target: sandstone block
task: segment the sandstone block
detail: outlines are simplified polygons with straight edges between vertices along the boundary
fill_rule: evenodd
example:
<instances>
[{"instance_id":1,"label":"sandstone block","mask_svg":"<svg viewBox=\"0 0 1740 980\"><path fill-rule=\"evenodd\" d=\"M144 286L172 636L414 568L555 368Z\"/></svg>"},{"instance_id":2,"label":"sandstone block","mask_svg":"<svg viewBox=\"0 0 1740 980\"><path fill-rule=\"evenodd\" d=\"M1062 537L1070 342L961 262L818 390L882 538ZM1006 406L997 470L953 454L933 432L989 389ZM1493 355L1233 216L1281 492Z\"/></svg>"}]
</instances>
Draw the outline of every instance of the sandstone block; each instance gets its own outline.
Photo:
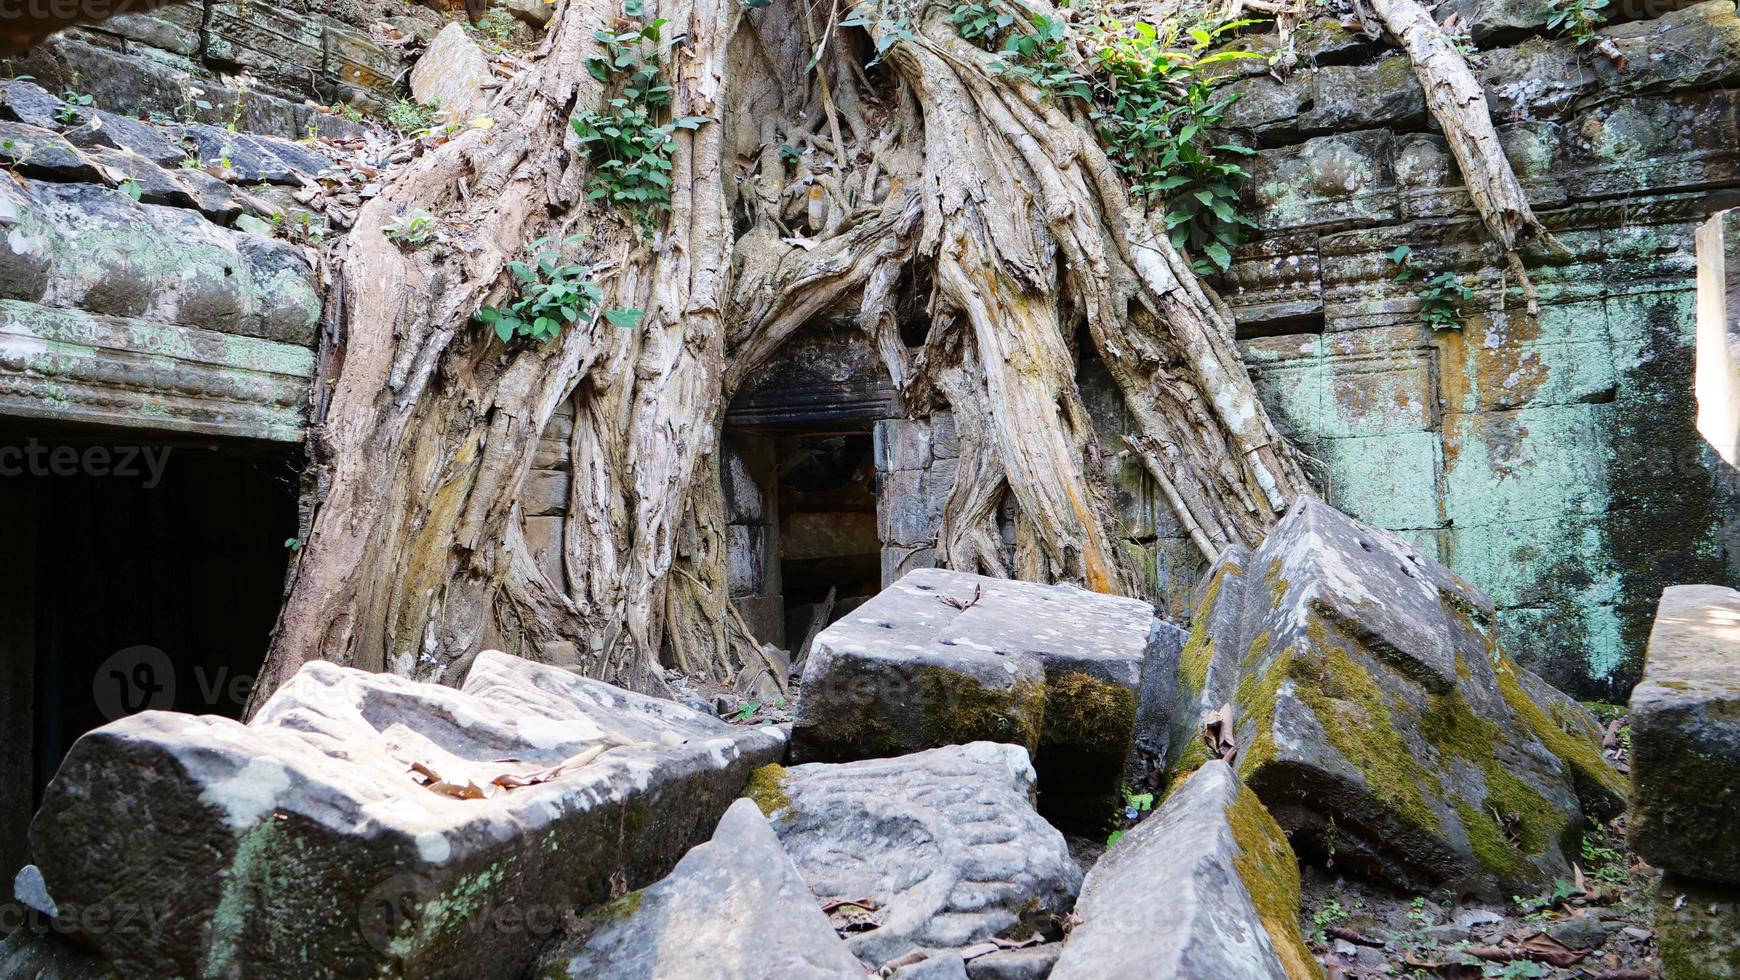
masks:
<instances>
[{"instance_id":1,"label":"sandstone block","mask_svg":"<svg viewBox=\"0 0 1740 980\"><path fill-rule=\"evenodd\" d=\"M892 755L984 739L1021 745L1038 758L1047 813L1071 819L1051 805L1101 806L1091 797L1114 789L1133 735L1142 660L1161 631L1147 603L1093 593L1071 586L1046 586L936 569L913 571L817 636L805 668L793 734L793 759L833 761Z\"/></svg>"},{"instance_id":2,"label":"sandstone block","mask_svg":"<svg viewBox=\"0 0 1740 980\"><path fill-rule=\"evenodd\" d=\"M1215 759L1198 769L1152 814L1117 841L1087 875L1075 913L1080 924L1070 933L1051 976L1055 980L1096 980L1103 977L1220 978L1299 980L1323 975L1297 929L1300 878L1295 858L1279 825L1225 763Z\"/></svg>"},{"instance_id":3,"label":"sandstone block","mask_svg":"<svg viewBox=\"0 0 1740 980\"><path fill-rule=\"evenodd\" d=\"M688 852L665 879L591 910L579 923L576 937L543 961L539 977L610 978L614 980L761 980L768 977L861 980L866 970L836 933L755 803L741 798L727 810L710 840Z\"/></svg>"},{"instance_id":4,"label":"sandstone block","mask_svg":"<svg viewBox=\"0 0 1740 980\"><path fill-rule=\"evenodd\" d=\"M1223 556L1202 585L1189 639L1179 656L1179 708L1168 749L1175 773L1189 771L1210 755L1199 732L1214 711L1226 705L1233 715L1238 772L1308 857L1334 856L1337 868L1407 888L1446 887L1487 896L1568 875L1585 809L1603 819L1623 806L1624 782L1601 756L1585 712L1567 699L1541 700L1531 693L1545 686L1505 656L1495 637L1489 598L1393 534L1368 527L1311 498L1299 501L1253 553L1236 549Z\"/></svg>"},{"instance_id":5,"label":"sandstone block","mask_svg":"<svg viewBox=\"0 0 1740 980\"><path fill-rule=\"evenodd\" d=\"M530 967L567 912L605 900L615 879L636 887L655 881L710 830L754 768L780 757L785 736L776 729L733 727L668 701L641 696L561 670L487 650L478 656L461 690L311 661L246 725L216 717L147 711L97 729L74 743L31 827L31 847L62 932L103 955L122 976L514 975Z\"/></svg>"},{"instance_id":6,"label":"sandstone block","mask_svg":"<svg viewBox=\"0 0 1740 980\"><path fill-rule=\"evenodd\" d=\"M913 947L949 948L969 945L1068 910L1081 884L1081 871L1070 856L1063 835L1040 817L1031 804L1036 775L1023 748L977 741L891 759L764 768L750 781L749 792L769 817L785 849L819 900L873 898L877 906L874 927L849 935L847 944L860 958L879 966Z\"/></svg>"},{"instance_id":7,"label":"sandstone block","mask_svg":"<svg viewBox=\"0 0 1740 980\"><path fill-rule=\"evenodd\" d=\"M1662 595L1649 641L1643 676L1631 695L1632 783L1634 788L1628 836L1634 850L1650 864L1700 879L1740 884L1740 703L1740 591L1716 585L1681 585L1667 588Z\"/></svg>"}]
</instances>

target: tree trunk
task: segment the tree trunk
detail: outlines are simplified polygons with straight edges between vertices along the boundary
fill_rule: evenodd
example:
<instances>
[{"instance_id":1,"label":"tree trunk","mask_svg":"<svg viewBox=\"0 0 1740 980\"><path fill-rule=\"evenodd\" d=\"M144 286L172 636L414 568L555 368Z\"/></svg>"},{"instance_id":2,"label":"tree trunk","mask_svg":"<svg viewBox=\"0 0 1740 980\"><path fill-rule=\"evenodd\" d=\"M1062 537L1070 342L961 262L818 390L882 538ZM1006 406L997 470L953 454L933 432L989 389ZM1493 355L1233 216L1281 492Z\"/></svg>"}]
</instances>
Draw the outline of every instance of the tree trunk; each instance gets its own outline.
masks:
<instances>
[{"instance_id":1,"label":"tree trunk","mask_svg":"<svg viewBox=\"0 0 1740 980\"><path fill-rule=\"evenodd\" d=\"M530 67L501 92L493 128L470 130L393 175L334 256L332 396L309 441L317 502L253 706L311 657L432 680L455 679L484 643L544 661L573 648L584 672L639 690L662 690L666 667L728 683L766 665L728 599L718 451L722 413L733 392L799 329L825 319L854 321L879 351L913 415L947 406L961 434L960 464L935 547L946 566L1133 594L1143 586L1122 547L1103 482L1105 457L1076 386L1078 328L1084 327L1136 422L1126 440L1206 557L1257 538L1310 483L1253 392L1226 308L1127 196L1122 181L1093 137L1051 99L960 38L942 7L923 7L918 22L895 25L880 66L867 72L874 35L840 22L883 23L888 13L867 0L811 10L787 0L753 11L732 0L661 0L673 114L712 120L676 136L669 223L648 234L585 195L587 154L568 129L569 116L607 96L585 69L597 29L622 29L611 0L567 0ZM562 242L578 232L607 306L646 310L637 328L620 329L595 316L546 341L503 344L472 318L482 304L506 305L505 265L536 238ZM540 433L564 400L575 410L562 582L549 579L532 559L518 503ZM915 354L900 341L902 277L929 283L928 338ZM391 221L420 210L436 217L443 236L432 246L401 248L383 234ZM1013 510L1013 547L998 522Z\"/></svg>"}]
</instances>

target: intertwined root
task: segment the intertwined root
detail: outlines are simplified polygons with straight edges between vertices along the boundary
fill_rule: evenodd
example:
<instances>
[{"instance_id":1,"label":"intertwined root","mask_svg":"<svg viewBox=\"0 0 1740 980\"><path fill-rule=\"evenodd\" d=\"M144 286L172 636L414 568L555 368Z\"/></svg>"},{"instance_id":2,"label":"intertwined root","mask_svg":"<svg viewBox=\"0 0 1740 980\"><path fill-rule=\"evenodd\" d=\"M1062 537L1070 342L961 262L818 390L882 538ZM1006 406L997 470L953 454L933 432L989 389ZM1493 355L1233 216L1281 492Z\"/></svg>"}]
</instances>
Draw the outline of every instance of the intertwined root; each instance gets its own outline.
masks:
<instances>
[{"instance_id":1,"label":"intertwined root","mask_svg":"<svg viewBox=\"0 0 1740 980\"><path fill-rule=\"evenodd\" d=\"M670 222L648 241L619 215L585 200L586 156L566 127L576 106L601 104L606 94L585 69L597 29L620 19L610 0L571 0L560 8L535 59L499 96L494 128L467 132L393 176L336 254L332 394L311 442L317 505L256 698L264 698L304 660L321 657L428 679L454 678L483 644L545 660L575 652L587 673L646 691L663 687L663 665L732 682L765 665L728 599L717 453L724 404L794 332L823 319L856 323L876 346L914 415L948 407L961 435L961 464L938 529L937 558L947 566L1135 594L1146 586L1126 557L1103 483L1108 452L1127 450L1141 461L1204 556L1256 540L1310 481L1253 392L1226 308L1139 208L1094 138L1053 99L963 40L938 6L920 7L870 71L866 31L843 21L881 17L870 1L834 3L825 21L798 0L748 12L735 0L668 0L643 15L668 19L673 114L714 120L675 134ZM1537 225L1498 147L1473 75L1412 0L1373 0L1380 16L1410 52L1490 230L1509 253ZM563 241L578 233L610 306L647 311L635 329L576 323L551 342L503 347L470 316L504 292L503 266L535 238ZM518 504L540 435L564 400L575 413L561 575L547 575L532 557ZM1122 393L1134 426L1121 448L1100 445L1076 384L1082 327ZM435 215L445 232L441 247L402 251L381 230L413 210ZM927 282L928 337L915 355L901 342L902 282ZM1022 0L1026 13L1057 14L1039 0ZM1000 522L1013 513L1013 546Z\"/></svg>"}]
</instances>

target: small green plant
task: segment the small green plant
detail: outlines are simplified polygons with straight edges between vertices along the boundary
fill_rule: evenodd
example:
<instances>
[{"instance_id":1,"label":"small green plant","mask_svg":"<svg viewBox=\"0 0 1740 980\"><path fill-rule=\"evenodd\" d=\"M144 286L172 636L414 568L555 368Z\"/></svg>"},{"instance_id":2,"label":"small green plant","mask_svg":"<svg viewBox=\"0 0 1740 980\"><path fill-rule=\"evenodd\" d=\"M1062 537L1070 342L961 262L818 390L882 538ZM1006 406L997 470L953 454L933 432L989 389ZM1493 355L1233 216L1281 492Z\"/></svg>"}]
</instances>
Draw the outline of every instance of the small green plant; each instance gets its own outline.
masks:
<instances>
[{"instance_id":1,"label":"small green plant","mask_svg":"<svg viewBox=\"0 0 1740 980\"><path fill-rule=\"evenodd\" d=\"M1427 900L1423 897L1416 896L1410 904L1408 915L1422 930L1432 927L1436 921L1435 916L1429 908Z\"/></svg>"},{"instance_id":2,"label":"small green plant","mask_svg":"<svg viewBox=\"0 0 1740 980\"><path fill-rule=\"evenodd\" d=\"M1421 304L1419 315L1422 321L1435 330L1460 328L1461 319L1459 305L1473 298L1475 292L1452 273L1445 272L1423 280L1421 289L1417 295Z\"/></svg>"},{"instance_id":3,"label":"small green plant","mask_svg":"<svg viewBox=\"0 0 1740 980\"><path fill-rule=\"evenodd\" d=\"M981 47L991 50L997 39L1015 23L1015 17L1012 11L995 2L985 3L969 0L952 8L949 19L963 39L979 43Z\"/></svg>"},{"instance_id":4,"label":"small green plant","mask_svg":"<svg viewBox=\"0 0 1740 980\"><path fill-rule=\"evenodd\" d=\"M1221 35L1251 22L1240 19L1214 27L1108 22L1101 29L1090 119L1108 155L1130 184L1132 197L1139 202L1166 201L1165 227L1175 248L1188 247L1202 257L1194 263L1199 274L1230 268L1232 249L1256 223L1238 211L1238 183L1250 176L1238 159L1255 151L1236 144L1212 142L1212 133L1238 95L1219 92L1219 79L1202 70L1214 65L1257 55L1240 51L1207 51Z\"/></svg>"},{"instance_id":5,"label":"small green plant","mask_svg":"<svg viewBox=\"0 0 1740 980\"><path fill-rule=\"evenodd\" d=\"M178 109L178 120L184 125L191 125L198 121L199 112L208 112L213 109L213 104L204 98L205 91L197 86L189 86L184 92L182 101Z\"/></svg>"},{"instance_id":6,"label":"small green plant","mask_svg":"<svg viewBox=\"0 0 1740 980\"><path fill-rule=\"evenodd\" d=\"M1025 30L1008 32L1003 48L999 53L1000 60L992 70L1022 78L1048 94L1059 98L1092 99L1090 81L1070 67L1068 23L1060 19L1036 13Z\"/></svg>"},{"instance_id":7,"label":"small green plant","mask_svg":"<svg viewBox=\"0 0 1740 980\"><path fill-rule=\"evenodd\" d=\"M660 122L669 112L671 87L661 80L659 49L664 19L619 32L596 31L594 36L606 47L606 56L587 59L587 69L593 77L617 90L602 110L582 110L572 117L571 126L591 157L588 198L608 201L632 213L641 227L650 229L661 221L671 205L670 174L677 130L693 130L709 120L704 117L682 117ZM629 0L630 16L637 16L642 6L635 0Z\"/></svg>"},{"instance_id":8,"label":"small green plant","mask_svg":"<svg viewBox=\"0 0 1740 980\"><path fill-rule=\"evenodd\" d=\"M743 722L752 720L761 707L760 701L750 701L743 704L739 709L729 716L727 720L733 722Z\"/></svg>"},{"instance_id":9,"label":"small green plant","mask_svg":"<svg viewBox=\"0 0 1740 980\"><path fill-rule=\"evenodd\" d=\"M328 107L330 112L352 122L362 122L365 116L361 109L349 103L337 102ZM389 115L392 110L389 106Z\"/></svg>"},{"instance_id":10,"label":"small green plant","mask_svg":"<svg viewBox=\"0 0 1740 980\"><path fill-rule=\"evenodd\" d=\"M491 42L498 48L504 45L512 39L514 28L514 21L511 15L500 9L492 9L471 28L474 33Z\"/></svg>"},{"instance_id":11,"label":"small green plant","mask_svg":"<svg viewBox=\"0 0 1740 980\"><path fill-rule=\"evenodd\" d=\"M591 269L582 263L564 261L559 250L545 247L546 241L541 240L532 244L530 260L509 262L509 271L518 284L518 297L505 309L485 305L475 314L478 321L492 327L499 339L505 343L517 337L545 340L555 337L566 325L589 320L600 302L603 291L590 279ZM632 309L614 309L606 312L605 317L614 327L629 328L636 326L645 315L643 311ZM580 239L569 239L567 245L576 245Z\"/></svg>"},{"instance_id":12,"label":"small green plant","mask_svg":"<svg viewBox=\"0 0 1740 980\"><path fill-rule=\"evenodd\" d=\"M131 199L136 202L140 200L142 196L142 189L136 181L131 179L127 179L122 181L117 185L117 189Z\"/></svg>"},{"instance_id":13,"label":"small green plant","mask_svg":"<svg viewBox=\"0 0 1740 980\"><path fill-rule=\"evenodd\" d=\"M91 95L81 93L69 88L61 94L63 104L54 117L63 124L71 124L79 119L81 109L92 106L95 98Z\"/></svg>"},{"instance_id":14,"label":"small green plant","mask_svg":"<svg viewBox=\"0 0 1740 980\"><path fill-rule=\"evenodd\" d=\"M385 114L387 122L395 129L405 136L414 137L420 136L436 127L439 108L439 100L432 99L426 103L420 104L410 99L401 98L386 107Z\"/></svg>"},{"instance_id":15,"label":"small green plant","mask_svg":"<svg viewBox=\"0 0 1740 980\"><path fill-rule=\"evenodd\" d=\"M390 241L400 245L418 246L426 243L438 234L439 227L436 219L426 211L418 210L406 215L401 215L383 228L383 233Z\"/></svg>"},{"instance_id":16,"label":"small green plant","mask_svg":"<svg viewBox=\"0 0 1740 980\"><path fill-rule=\"evenodd\" d=\"M292 552L296 552L300 550L303 545L302 539L298 537L292 537L285 540L283 546Z\"/></svg>"},{"instance_id":17,"label":"small green plant","mask_svg":"<svg viewBox=\"0 0 1740 980\"><path fill-rule=\"evenodd\" d=\"M1482 976L1499 980L1532 980L1549 976L1549 971L1541 964L1527 959L1519 959L1500 964L1484 964Z\"/></svg>"},{"instance_id":18,"label":"small green plant","mask_svg":"<svg viewBox=\"0 0 1740 980\"><path fill-rule=\"evenodd\" d=\"M1144 814L1152 811L1155 795L1151 792L1136 793L1129 785L1121 785L1120 790L1121 801L1110 820L1114 828L1109 834L1106 841L1106 847L1111 847L1126 833L1128 826L1138 822Z\"/></svg>"},{"instance_id":19,"label":"small green plant","mask_svg":"<svg viewBox=\"0 0 1740 980\"><path fill-rule=\"evenodd\" d=\"M1601 11L1609 5L1610 0L1547 0L1547 27L1551 30L1571 37L1579 46L1588 44L1596 39L1596 29L1605 21L1606 15Z\"/></svg>"},{"instance_id":20,"label":"small green plant","mask_svg":"<svg viewBox=\"0 0 1740 980\"><path fill-rule=\"evenodd\" d=\"M1325 945L1325 930L1330 927L1346 919L1349 914L1337 900L1331 899L1313 913L1312 918L1314 930L1313 939L1319 945Z\"/></svg>"}]
</instances>

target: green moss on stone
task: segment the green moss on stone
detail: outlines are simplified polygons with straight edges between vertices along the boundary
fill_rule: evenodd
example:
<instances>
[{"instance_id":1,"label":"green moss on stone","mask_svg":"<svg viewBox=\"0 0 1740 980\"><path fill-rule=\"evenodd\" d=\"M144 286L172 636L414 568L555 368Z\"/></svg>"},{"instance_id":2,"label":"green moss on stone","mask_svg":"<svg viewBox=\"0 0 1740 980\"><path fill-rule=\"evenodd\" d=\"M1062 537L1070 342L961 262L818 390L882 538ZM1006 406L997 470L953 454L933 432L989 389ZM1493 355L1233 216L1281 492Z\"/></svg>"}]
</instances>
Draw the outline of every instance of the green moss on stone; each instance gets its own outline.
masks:
<instances>
[{"instance_id":1,"label":"green moss on stone","mask_svg":"<svg viewBox=\"0 0 1740 980\"><path fill-rule=\"evenodd\" d=\"M1281 828L1250 789L1241 785L1235 801L1224 810L1237 847L1234 867L1251 898L1272 945L1292 980L1306 980L1323 976L1323 971L1306 946L1298 927L1301 884L1297 861Z\"/></svg>"},{"instance_id":2,"label":"green moss on stone","mask_svg":"<svg viewBox=\"0 0 1740 980\"><path fill-rule=\"evenodd\" d=\"M921 670L920 695L923 711L923 736L928 745L960 744L980 740L1023 745L1031 753L1037 750L1046 701L1045 687L1041 682L1026 680L1016 681L1007 691L989 688L976 678L941 667L926 667Z\"/></svg>"},{"instance_id":3,"label":"green moss on stone","mask_svg":"<svg viewBox=\"0 0 1740 980\"><path fill-rule=\"evenodd\" d=\"M1289 676L1296 655L1291 648L1285 650L1266 668L1260 672L1248 669L1235 695L1236 717L1247 721L1254 734L1250 743L1241 749L1238 764L1240 778L1248 778L1273 760L1278 753L1273 734L1273 725L1281 688Z\"/></svg>"},{"instance_id":4,"label":"green moss on stone","mask_svg":"<svg viewBox=\"0 0 1740 980\"><path fill-rule=\"evenodd\" d=\"M1186 702L1193 701L1200 695L1206 683L1208 671L1214 655L1213 641L1209 634L1209 621L1223 583L1228 575L1240 573L1238 567L1228 562L1211 578L1204 591L1204 598L1195 610L1191 629L1179 658L1179 676L1184 692Z\"/></svg>"},{"instance_id":5,"label":"green moss on stone","mask_svg":"<svg viewBox=\"0 0 1740 980\"><path fill-rule=\"evenodd\" d=\"M1597 794L1604 794L1621 801L1628 795L1626 781L1601 755L1598 743L1574 736L1554 721L1522 687L1515 664L1502 651L1498 656L1494 667L1500 692L1517 719L1556 756L1569 766L1580 798L1586 808L1598 813L1609 808L1598 806Z\"/></svg>"},{"instance_id":6,"label":"green moss on stone","mask_svg":"<svg viewBox=\"0 0 1740 980\"><path fill-rule=\"evenodd\" d=\"M772 819L778 813L789 808L792 802L786 790L786 768L774 762L754 770L745 786L744 795L754 801L767 818Z\"/></svg>"},{"instance_id":7,"label":"green moss on stone","mask_svg":"<svg viewBox=\"0 0 1740 980\"><path fill-rule=\"evenodd\" d=\"M1317 657L1297 657L1292 660L1291 675L1297 682L1294 690L1316 716L1330 744L1362 774L1371 793L1411 823L1436 833L1442 828L1439 817L1427 802L1426 792L1441 793L1441 785L1433 773L1419 768L1407 743L1395 726L1389 696L1346 651L1335 645L1319 644ZM1314 616L1310 625L1321 626ZM1421 777L1430 785L1422 787Z\"/></svg>"},{"instance_id":8,"label":"green moss on stone","mask_svg":"<svg viewBox=\"0 0 1740 980\"><path fill-rule=\"evenodd\" d=\"M1457 797L1453 802L1477 859L1486 867L1505 876L1533 877L1525 856L1541 854L1556 842L1561 843L1571 824L1571 816L1550 804L1543 794L1520 778L1498 759L1493 747L1506 741L1505 733L1490 721L1477 717L1460 693L1432 694L1430 708L1420 720L1420 733L1442 757L1459 757L1480 770L1487 794L1477 803Z\"/></svg>"},{"instance_id":9,"label":"green moss on stone","mask_svg":"<svg viewBox=\"0 0 1740 980\"><path fill-rule=\"evenodd\" d=\"M1138 707L1136 693L1121 685L1101 680L1079 671L1070 671L1048 681L1045 697L1043 741L1047 744L1100 753L1125 754L1131 739Z\"/></svg>"}]
</instances>

